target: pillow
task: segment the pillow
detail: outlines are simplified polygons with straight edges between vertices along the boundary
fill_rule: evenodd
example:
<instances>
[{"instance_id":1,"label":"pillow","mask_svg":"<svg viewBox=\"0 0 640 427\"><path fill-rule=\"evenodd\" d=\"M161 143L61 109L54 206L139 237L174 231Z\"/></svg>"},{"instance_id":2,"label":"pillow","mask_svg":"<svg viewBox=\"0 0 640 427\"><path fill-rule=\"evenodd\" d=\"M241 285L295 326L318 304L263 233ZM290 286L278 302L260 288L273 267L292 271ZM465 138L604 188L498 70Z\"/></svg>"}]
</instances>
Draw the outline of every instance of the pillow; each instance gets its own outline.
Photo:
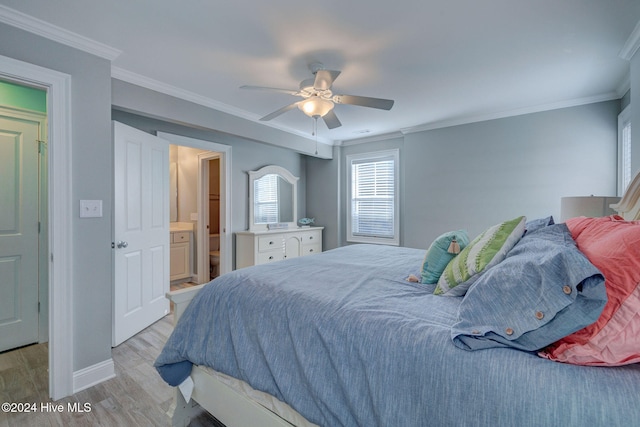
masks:
<instances>
[{"instance_id":1,"label":"pillow","mask_svg":"<svg viewBox=\"0 0 640 427\"><path fill-rule=\"evenodd\" d=\"M452 338L456 346L468 350L474 350L495 347L512 347L528 351L536 351L596 321L600 315L607 300L603 274L577 249L566 224L557 224L529 232L518 242L503 261L483 274L468 290L459 308L457 323L452 326Z\"/></svg>"},{"instance_id":2,"label":"pillow","mask_svg":"<svg viewBox=\"0 0 640 427\"><path fill-rule=\"evenodd\" d=\"M626 221L616 215L608 217L598 218L577 217L565 221L578 247L597 268L604 273L608 301L601 315L595 323L560 340L539 353L542 357L561 362L582 365L615 366L640 362L640 221Z\"/></svg>"},{"instance_id":3,"label":"pillow","mask_svg":"<svg viewBox=\"0 0 640 427\"><path fill-rule=\"evenodd\" d=\"M522 216L517 218L492 226L477 237L448 264L439 279L434 294L450 296L462 296L476 279L486 270L502 261L506 255L521 238L524 234L526 217Z\"/></svg>"},{"instance_id":4,"label":"pillow","mask_svg":"<svg viewBox=\"0 0 640 427\"><path fill-rule=\"evenodd\" d=\"M469 238L465 230L458 230L445 233L441 235L431 244L426 253L422 266L421 279L421 283L426 284L436 284L445 268L454 257L469 244Z\"/></svg>"}]
</instances>

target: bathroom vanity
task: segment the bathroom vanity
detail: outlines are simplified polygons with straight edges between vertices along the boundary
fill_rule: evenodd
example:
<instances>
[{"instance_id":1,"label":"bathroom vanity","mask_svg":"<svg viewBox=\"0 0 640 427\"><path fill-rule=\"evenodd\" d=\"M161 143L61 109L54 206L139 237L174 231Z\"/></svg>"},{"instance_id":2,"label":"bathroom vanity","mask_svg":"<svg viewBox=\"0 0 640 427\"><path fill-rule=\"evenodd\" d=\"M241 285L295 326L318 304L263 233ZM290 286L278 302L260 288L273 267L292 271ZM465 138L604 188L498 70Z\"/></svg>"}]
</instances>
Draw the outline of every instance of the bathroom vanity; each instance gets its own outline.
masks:
<instances>
[{"instance_id":1,"label":"bathroom vanity","mask_svg":"<svg viewBox=\"0 0 640 427\"><path fill-rule=\"evenodd\" d=\"M170 224L170 282L182 280L182 281L191 280L193 267L192 269L193 235L193 224L189 223L181 223L178 222Z\"/></svg>"}]
</instances>

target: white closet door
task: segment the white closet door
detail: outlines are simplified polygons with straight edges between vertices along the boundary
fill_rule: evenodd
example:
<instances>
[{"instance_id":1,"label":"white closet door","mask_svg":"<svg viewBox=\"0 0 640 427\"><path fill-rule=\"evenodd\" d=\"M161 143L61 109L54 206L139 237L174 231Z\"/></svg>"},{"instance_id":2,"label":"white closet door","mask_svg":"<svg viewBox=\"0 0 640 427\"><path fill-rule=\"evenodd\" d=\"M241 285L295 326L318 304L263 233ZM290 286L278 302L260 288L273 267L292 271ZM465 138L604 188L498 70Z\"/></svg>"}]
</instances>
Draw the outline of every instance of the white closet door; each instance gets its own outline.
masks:
<instances>
[{"instance_id":1,"label":"white closet door","mask_svg":"<svg viewBox=\"0 0 640 427\"><path fill-rule=\"evenodd\" d=\"M0 120L0 316L0 351L38 342L38 228L39 212L38 167L38 123L2 116Z\"/></svg>"}]
</instances>

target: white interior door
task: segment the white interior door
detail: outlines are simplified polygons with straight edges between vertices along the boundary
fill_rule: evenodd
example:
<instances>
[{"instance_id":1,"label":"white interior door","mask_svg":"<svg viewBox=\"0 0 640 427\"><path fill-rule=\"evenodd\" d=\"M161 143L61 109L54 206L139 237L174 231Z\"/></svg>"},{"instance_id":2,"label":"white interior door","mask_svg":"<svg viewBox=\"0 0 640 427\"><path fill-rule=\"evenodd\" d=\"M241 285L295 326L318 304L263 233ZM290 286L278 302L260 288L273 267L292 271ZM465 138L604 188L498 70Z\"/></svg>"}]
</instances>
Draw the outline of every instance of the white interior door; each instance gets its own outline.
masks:
<instances>
[{"instance_id":1,"label":"white interior door","mask_svg":"<svg viewBox=\"0 0 640 427\"><path fill-rule=\"evenodd\" d=\"M169 313L169 301L164 297L170 286L169 273L170 262L169 199L169 142L117 122L113 122L115 187L114 208L114 250L115 256L114 289L113 346L116 346Z\"/></svg>"},{"instance_id":2,"label":"white interior door","mask_svg":"<svg viewBox=\"0 0 640 427\"><path fill-rule=\"evenodd\" d=\"M38 175L38 154L39 124L1 115L0 120L0 351L38 342L38 232L39 210Z\"/></svg>"}]
</instances>

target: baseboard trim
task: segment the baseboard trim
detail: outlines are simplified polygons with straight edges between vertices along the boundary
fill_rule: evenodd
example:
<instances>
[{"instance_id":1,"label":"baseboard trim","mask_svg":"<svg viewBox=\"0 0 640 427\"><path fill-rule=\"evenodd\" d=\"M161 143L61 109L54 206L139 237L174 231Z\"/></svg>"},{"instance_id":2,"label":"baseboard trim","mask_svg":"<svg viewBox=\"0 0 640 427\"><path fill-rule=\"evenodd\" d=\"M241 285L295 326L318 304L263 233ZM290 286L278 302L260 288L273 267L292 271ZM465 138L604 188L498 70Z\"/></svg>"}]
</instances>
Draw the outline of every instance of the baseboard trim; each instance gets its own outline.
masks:
<instances>
[{"instance_id":1,"label":"baseboard trim","mask_svg":"<svg viewBox=\"0 0 640 427\"><path fill-rule=\"evenodd\" d=\"M109 359L104 361L80 370L73 373L73 394L115 377L115 368L113 359Z\"/></svg>"}]
</instances>

